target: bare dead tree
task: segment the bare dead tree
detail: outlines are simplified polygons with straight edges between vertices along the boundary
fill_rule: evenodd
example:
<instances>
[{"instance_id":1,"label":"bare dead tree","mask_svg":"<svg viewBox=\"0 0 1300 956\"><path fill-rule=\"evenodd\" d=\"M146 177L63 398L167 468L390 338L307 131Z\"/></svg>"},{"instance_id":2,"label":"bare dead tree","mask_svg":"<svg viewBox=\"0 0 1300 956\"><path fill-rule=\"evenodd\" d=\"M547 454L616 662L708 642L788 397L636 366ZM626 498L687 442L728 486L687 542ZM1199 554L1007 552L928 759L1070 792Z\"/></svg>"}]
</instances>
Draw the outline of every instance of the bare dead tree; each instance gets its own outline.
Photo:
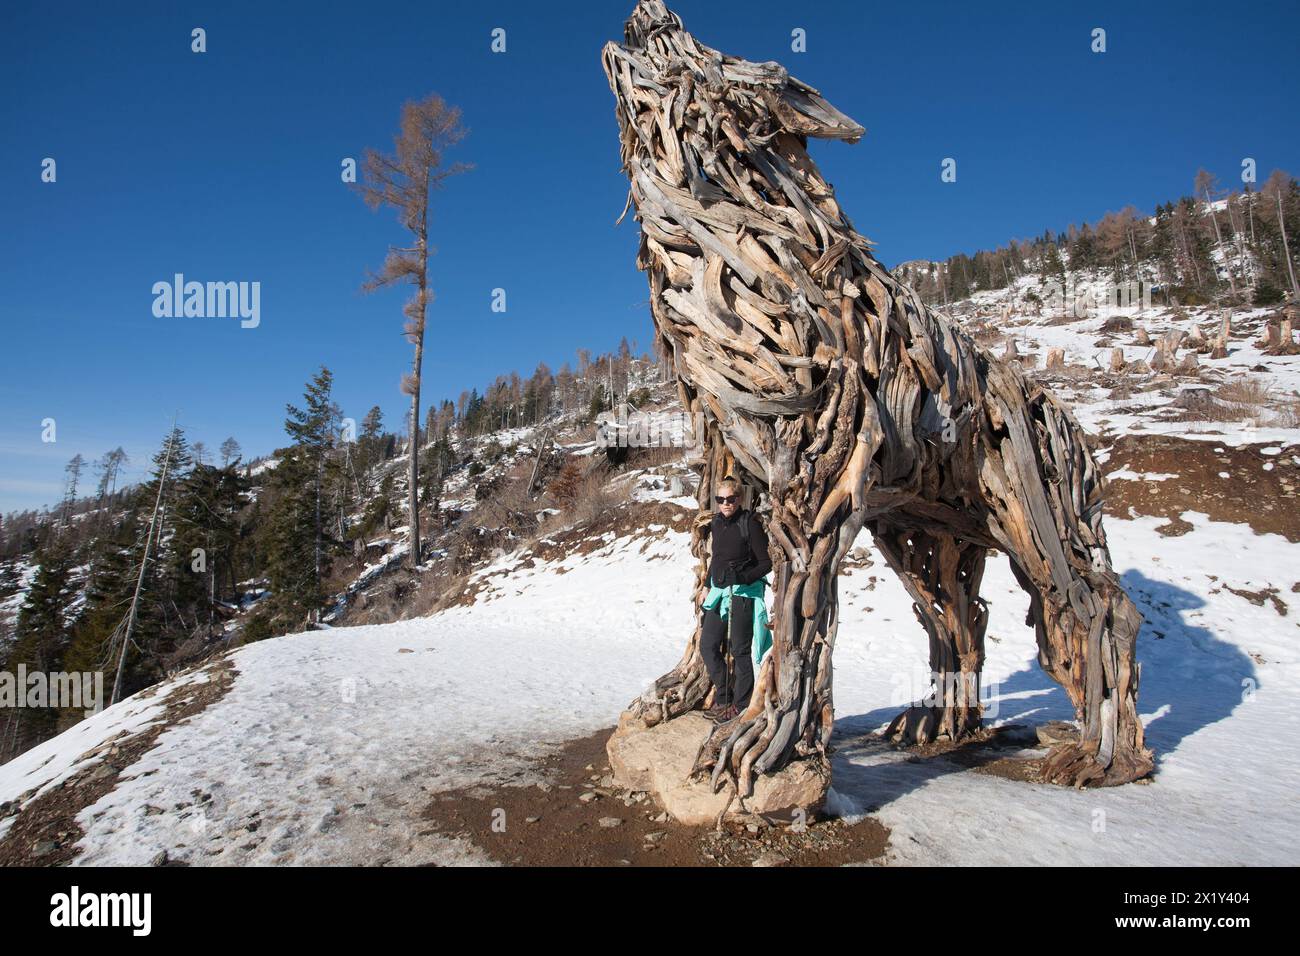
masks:
<instances>
[{"instance_id":1,"label":"bare dead tree","mask_svg":"<svg viewBox=\"0 0 1300 956\"><path fill-rule=\"evenodd\" d=\"M1284 198L1290 187L1291 177L1281 170L1273 170L1262 191L1266 200L1270 200L1276 204L1278 225L1291 286L1293 301L1300 301L1300 286L1297 282L1294 265L1289 248L1284 212Z\"/></svg>"},{"instance_id":2,"label":"bare dead tree","mask_svg":"<svg viewBox=\"0 0 1300 956\"><path fill-rule=\"evenodd\" d=\"M647 273L655 330L671 359L683 408L705 422L694 553L697 558L696 607L706 592L708 500L719 478L733 473L754 491L767 490L774 583L769 607L775 647L764 659L748 709L712 731L693 769L747 796L756 774L771 773L793 760L808 760L829 781L827 749L833 727L831 658L838 622L837 569L865 526L914 599L916 614L931 636L931 667L944 691L901 714L892 731L916 742L968 732L979 724L978 686L987 613L978 591L987 550L1003 550L1030 600L1043 668L1065 688L1083 725L1078 742L1057 744L1045 762L1044 779L1081 786L1116 784L1144 776L1154 765L1137 712L1136 636L1142 619L1111 566L1102 524L1103 475L1076 420L1054 395L975 344L963 330L933 311L875 260L806 150L808 136L856 142L865 130L777 64L734 59L697 42L660 0L640 0L625 26L625 41L605 46L602 61L616 103L622 160L641 233L637 265ZM699 621L680 662L630 705L624 719L652 725L703 706L712 689L700 652Z\"/></svg>"},{"instance_id":3,"label":"bare dead tree","mask_svg":"<svg viewBox=\"0 0 1300 956\"><path fill-rule=\"evenodd\" d=\"M177 435L174 418L159 479L155 502L151 516L136 584L127 615L115 631L114 638L121 641L113 687L110 699L110 705L118 701L121 693L127 653L132 644L139 604L144 587L154 542L160 534L158 530L162 524L160 518L163 513L164 492Z\"/></svg>"},{"instance_id":4,"label":"bare dead tree","mask_svg":"<svg viewBox=\"0 0 1300 956\"><path fill-rule=\"evenodd\" d=\"M444 152L462 140L468 131L461 126L461 110L446 103L435 93L420 101L404 104L392 154L384 154L368 148L364 155L362 181L354 186L372 209L387 205L396 208L401 225L413 235L413 247L391 247L382 269L372 275L362 288L369 292L398 283L411 283L417 290L406 305L404 333L414 349L411 371L402 377L402 391L411 396L408 484L408 501L410 532L410 557L412 569L420 564L420 522L418 513L420 408L423 355L428 304L433 300L429 279L431 192L442 188L448 178L471 169L472 165L459 162L444 166Z\"/></svg>"},{"instance_id":5,"label":"bare dead tree","mask_svg":"<svg viewBox=\"0 0 1300 956\"><path fill-rule=\"evenodd\" d=\"M1206 203L1206 209L1210 216L1220 254L1224 261L1224 265L1228 275L1231 292L1235 300L1236 290L1232 264L1223 241L1222 235L1214 207L1214 189L1216 182L1216 177L1207 170L1200 169L1195 179L1195 190L1204 196Z\"/></svg>"}]
</instances>

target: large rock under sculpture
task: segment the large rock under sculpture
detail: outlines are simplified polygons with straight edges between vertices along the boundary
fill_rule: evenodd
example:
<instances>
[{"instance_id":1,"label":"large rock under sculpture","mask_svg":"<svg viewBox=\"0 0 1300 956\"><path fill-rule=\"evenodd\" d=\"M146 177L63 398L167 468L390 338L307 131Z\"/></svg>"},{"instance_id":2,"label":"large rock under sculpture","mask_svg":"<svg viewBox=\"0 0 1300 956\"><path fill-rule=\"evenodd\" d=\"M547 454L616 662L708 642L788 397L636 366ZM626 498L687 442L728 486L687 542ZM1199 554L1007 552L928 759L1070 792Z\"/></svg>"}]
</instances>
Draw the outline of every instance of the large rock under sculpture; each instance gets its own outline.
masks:
<instances>
[{"instance_id":1,"label":"large rock under sculpture","mask_svg":"<svg viewBox=\"0 0 1300 956\"><path fill-rule=\"evenodd\" d=\"M650 727L626 715L605 746L616 785L627 790L646 791L660 808L667 811L676 821L688 825L713 825L732 795L730 786L717 793L711 793L708 779L689 779L697 754L714 729L714 724L696 711ZM822 806L830 780L811 760L793 761L774 774L759 776L754 783L754 792L741 803L732 799L727 819L755 812L770 818L789 819L801 808L810 817Z\"/></svg>"}]
</instances>

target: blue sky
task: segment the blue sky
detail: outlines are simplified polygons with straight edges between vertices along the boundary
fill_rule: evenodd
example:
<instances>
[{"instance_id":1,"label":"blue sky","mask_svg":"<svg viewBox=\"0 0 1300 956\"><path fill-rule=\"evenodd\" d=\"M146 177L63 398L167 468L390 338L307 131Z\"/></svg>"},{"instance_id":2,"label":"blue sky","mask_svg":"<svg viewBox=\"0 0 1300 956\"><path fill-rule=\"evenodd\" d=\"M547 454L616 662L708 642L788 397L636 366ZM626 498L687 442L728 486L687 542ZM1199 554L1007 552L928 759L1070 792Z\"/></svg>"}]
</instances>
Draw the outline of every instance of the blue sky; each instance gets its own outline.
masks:
<instances>
[{"instance_id":1,"label":"blue sky","mask_svg":"<svg viewBox=\"0 0 1300 956\"><path fill-rule=\"evenodd\" d=\"M191 436L212 448L234 435L250 458L284 444L283 411L321 362L332 367L343 412L358 419L375 403L396 426L405 401L397 386L411 353L401 335L403 290L363 296L358 286L403 234L389 211L372 212L340 182L340 162L370 146L389 149L402 102L435 91L462 108L469 135L453 157L476 165L436 197L426 398L443 399L515 368L525 376L542 360L556 370L579 349L610 350L625 335L643 350L652 338L645 280L634 268L635 223L612 226L625 201L612 100L598 61L603 42L618 37L632 0L546 4L485 0L472 4L415 3L5 3L0 17L0 327L0 512L58 500L66 461L79 452L92 461L119 444L131 454L133 480L162 439L175 411ZM1261 180L1276 166L1300 173L1300 135L1295 120L1294 41L1300 30L1296 4L1101 3L1001 4L681 0L670 4L701 41L736 56L779 60L869 130L860 144L817 143L813 151L854 222L886 264L990 247L1132 204L1143 210L1188 190L1200 165L1235 185L1243 156L1257 159ZM178 272L193 280L261 282L261 323L243 330L236 319L154 317L152 286ZM1107 53L1090 52L1092 28L1107 29ZM957 183L939 181L944 157L958 160ZM207 30L207 53L189 51L193 27ZM39 181L44 157L57 160L57 183ZM507 53L490 52L491 30L506 29ZM492 289L506 289L508 312L491 312ZM794 28L806 30L807 53L789 49ZM40 441L45 418L57 421L57 442Z\"/></svg>"}]
</instances>

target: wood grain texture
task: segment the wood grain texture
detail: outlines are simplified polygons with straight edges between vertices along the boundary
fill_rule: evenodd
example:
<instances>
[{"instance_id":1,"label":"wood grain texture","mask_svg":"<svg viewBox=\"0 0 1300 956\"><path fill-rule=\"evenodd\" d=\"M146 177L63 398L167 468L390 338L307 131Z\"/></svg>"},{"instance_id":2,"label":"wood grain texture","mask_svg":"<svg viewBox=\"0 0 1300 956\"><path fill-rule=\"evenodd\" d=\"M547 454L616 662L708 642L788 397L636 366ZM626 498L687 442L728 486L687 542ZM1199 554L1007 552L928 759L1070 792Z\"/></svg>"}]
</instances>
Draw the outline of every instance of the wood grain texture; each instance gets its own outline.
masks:
<instances>
[{"instance_id":1,"label":"wood grain texture","mask_svg":"<svg viewBox=\"0 0 1300 956\"><path fill-rule=\"evenodd\" d=\"M700 752L694 771L747 795L755 774L772 773L796 758L827 763L833 721L831 659L837 628L838 565L866 526L914 599L918 618L930 636L932 669L942 682L932 704L907 708L889 731L907 741L966 734L979 726L978 686L987 611L977 592L988 550L1007 552L1017 578L1030 595L1042 666L1067 691L1082 724L1080 739L1050 752L1044 778L1077 786L1118 784L1144 776L1154 764L1136 709L1138 677L1134 646L1142 619L1112 569L1102 524L1103 476L1076 420L1053 394L1027 380L1020 368L981 349L954 323L929 309L874 258L806 151L808 136L855 143L866 131L778 64L741 61L698 43L660 0L640 0L626 24L624 42L607 44L602 60L616 103L622 162L642 236L636 265L647 273L655 330L672 362L686 411L704 416L699 518L693 536L697 607L706 590L708 511L715 483L730 473L765 498L773 568L770 600L775 647L763 664L747 711L717 728ZM712 689L701 657L698 623L679 664L630 705L626 717L652 724L705 705Z\"/></svg>"}]
</instances>

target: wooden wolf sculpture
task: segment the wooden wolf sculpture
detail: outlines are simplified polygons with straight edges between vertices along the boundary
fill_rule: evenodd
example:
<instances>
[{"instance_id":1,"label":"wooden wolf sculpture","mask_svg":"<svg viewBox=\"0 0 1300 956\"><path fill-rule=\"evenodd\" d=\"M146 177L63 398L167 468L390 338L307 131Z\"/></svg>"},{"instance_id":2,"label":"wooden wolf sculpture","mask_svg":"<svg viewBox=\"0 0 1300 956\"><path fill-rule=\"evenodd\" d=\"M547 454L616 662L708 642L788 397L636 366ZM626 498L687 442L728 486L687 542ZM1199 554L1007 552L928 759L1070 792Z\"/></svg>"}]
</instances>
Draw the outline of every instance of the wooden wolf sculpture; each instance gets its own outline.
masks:
<instances>
[{"instance_id":1,"label":"wooden wolf sculpture","mask_svg":"<svg viewBox=\"0 0 1300 956\"><path fill-rule=\"evenodd\" d=\"M758 773L772 773L793 760L808 760L829 780L827 749L833 726L831 657L837 626L837 570L864 525L909 592L929 637L934 687L928 699L901 712L888 731L906 742L963 737L980 725L979 683L987 609L978 591L988 550L1004 551L1030 600L1042 668L1068 693L1082 726L1078 741L1055 745L1044 762L1043 779L1077 786L1120 784L1148 774L1154 764L1136 708L1138 679L1134 644L1142 619L1112 570L1102 525L1103 476L1075 419L1055 396L979 347L954 323L932 311L876 261L806 151L808 136L856 142L865 130L778 65L731 58L698 43L660 0L641 0L625 25L625 43L605 45L602 62L615 98L623 164L641 231L638 267L648 274L655 331L671 358L683 407L705 421L699 500L704 511L716 481L729 471L770 500L773 650L765 657L748 710L717 728L701 749L693 773L710 773L714 791L730 781L745 797ZM699 624L680 663L630 705L623 722L658 723L702 706L712 688L699 650ZM705 586L704 514L693 535L699 603Z\"/></svg>"}]
</instances>

